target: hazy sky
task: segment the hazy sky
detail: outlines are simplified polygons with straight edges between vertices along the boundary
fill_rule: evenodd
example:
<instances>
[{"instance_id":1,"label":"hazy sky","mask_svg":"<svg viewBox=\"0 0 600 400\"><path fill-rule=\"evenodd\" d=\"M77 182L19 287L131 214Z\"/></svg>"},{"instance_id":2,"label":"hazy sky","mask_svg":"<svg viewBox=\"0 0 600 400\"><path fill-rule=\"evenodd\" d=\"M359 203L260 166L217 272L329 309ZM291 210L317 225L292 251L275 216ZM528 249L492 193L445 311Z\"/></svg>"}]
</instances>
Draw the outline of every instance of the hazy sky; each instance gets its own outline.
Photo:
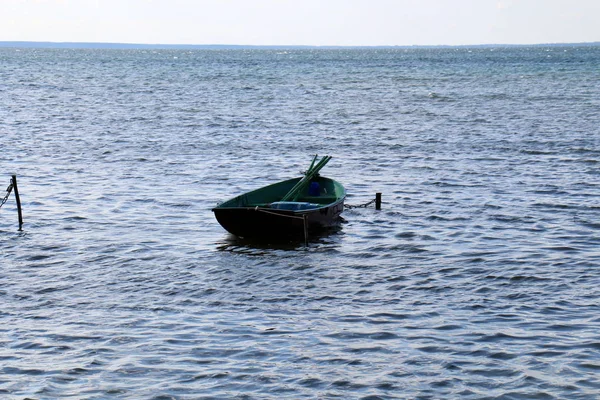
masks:
<instances>
[{"instance_id":1,"label":"hazy sky","mask_svg":"<svg viewBox=\"0 0 600 400\"><path fill-rule=\"evenodd\" d=\"M265 45L434 45L555 43L600 41L600 0L0 0L0 41L109 42L163 44L242 44Z\"/></svg>"}]
</instances>

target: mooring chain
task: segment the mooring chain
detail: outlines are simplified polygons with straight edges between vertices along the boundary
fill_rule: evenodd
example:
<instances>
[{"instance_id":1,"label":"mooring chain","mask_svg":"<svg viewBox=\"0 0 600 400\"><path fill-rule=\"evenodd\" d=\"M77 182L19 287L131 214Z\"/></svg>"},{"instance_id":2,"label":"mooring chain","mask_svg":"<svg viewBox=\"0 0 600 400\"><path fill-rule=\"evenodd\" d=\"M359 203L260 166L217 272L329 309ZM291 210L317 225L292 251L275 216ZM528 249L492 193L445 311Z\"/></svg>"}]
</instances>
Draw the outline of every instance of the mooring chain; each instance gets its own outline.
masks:
<instances>
[{"instance_id":1,"label":"mooring chain","mask_svg":"<svg viewBox=\"0 0 600 400\"><path fill-rule=\"evenodd\" d=\"M13 183L11 179L10 183L7 188L6 191L7 192L3 199L0 202L0 208L6 203L11 193L13 188Z\"/></svg>"},{"instance_id":2,"label":"mooring chain","mask_svg":"<svg viewBox=\"0 0 600 400\"><path fill-rule=\"evenodd\" d=\"M376 199L374 199L364 204L354 205L344 204L344 207L349 209L360 208L366 208L376 202Z\"/></svg>"}]
</instances>

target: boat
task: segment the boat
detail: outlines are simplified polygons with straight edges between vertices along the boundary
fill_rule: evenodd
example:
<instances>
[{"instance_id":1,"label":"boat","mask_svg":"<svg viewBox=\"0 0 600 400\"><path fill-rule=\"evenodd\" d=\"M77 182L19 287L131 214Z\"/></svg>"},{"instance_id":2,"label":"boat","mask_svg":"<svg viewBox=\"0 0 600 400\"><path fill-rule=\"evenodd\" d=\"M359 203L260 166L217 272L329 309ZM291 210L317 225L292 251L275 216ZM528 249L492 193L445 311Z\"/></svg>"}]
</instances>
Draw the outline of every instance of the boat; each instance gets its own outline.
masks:
<instances>
[{"instance_id":1,"label":"boat","mask_svg":"<svg viewBox=\"0 0 600 400\"><path fill-rule=\"evenodd\" d=\"M294 178L272 184L237 196L220 204L212 209L219 224L231 234L247 239L270 239L283 240L304 238L306 242L309 236L321 233L326 230L339 224L341 214L344 208L344 203L346 192L342 184L332 179L319 175L319 170L332 158L326 155L316 165L317 156L315 156L311 165L303 177Z\"/></svg>"}]
</instances>

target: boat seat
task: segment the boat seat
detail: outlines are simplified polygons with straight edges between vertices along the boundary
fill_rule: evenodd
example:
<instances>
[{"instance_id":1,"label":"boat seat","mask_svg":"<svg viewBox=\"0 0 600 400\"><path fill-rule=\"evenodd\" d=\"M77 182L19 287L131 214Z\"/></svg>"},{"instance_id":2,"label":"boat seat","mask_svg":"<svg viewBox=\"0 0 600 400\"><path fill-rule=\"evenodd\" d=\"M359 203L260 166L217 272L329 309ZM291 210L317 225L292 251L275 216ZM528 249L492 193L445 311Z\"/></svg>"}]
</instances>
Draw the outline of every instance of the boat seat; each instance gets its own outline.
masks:
<instances>
[{"instance_id":1,"label":"boat seat","mask_svg":"<svg viewBox=\"0 0 600 400\"><path fill-rule=\"evenodd\" d=\"M329 204L335 202L338 198L334 196L329 196L325 195L327 196L303 196L297 200L304 202L323 204Z\"/></svg>"},{"instance_id":2,"label":"boat seat","mask_svg":"<svg viewBox=\"0 0 600 400\"><path fill-rule=\"evenodd\" d=\"M318 208L322 206L321 204L312 203L308 202L301 202L283 201L275 202L271 203L270 207L276 209L297 211L298 210L306 210Z\"/></svg>"}]
</instances>

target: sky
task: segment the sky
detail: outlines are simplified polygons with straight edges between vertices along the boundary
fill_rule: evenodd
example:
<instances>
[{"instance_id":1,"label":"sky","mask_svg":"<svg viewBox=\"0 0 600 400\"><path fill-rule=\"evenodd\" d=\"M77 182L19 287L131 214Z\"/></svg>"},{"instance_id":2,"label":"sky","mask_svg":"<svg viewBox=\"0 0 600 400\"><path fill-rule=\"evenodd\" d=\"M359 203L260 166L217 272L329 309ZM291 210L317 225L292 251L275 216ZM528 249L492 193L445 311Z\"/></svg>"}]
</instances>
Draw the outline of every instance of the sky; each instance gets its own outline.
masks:
<instances>
[{"instance_id":1,"label":"sky","mask_svg":"<svg viewBox=\"0 0 600 400\"><path fill-rule=\"evenodd\" d=\"M600 41L600 0L0 0L0 41L95 42L155 44L199 44L357 46L377 46L578 43Z\"/></svg>"}]
</instances>

